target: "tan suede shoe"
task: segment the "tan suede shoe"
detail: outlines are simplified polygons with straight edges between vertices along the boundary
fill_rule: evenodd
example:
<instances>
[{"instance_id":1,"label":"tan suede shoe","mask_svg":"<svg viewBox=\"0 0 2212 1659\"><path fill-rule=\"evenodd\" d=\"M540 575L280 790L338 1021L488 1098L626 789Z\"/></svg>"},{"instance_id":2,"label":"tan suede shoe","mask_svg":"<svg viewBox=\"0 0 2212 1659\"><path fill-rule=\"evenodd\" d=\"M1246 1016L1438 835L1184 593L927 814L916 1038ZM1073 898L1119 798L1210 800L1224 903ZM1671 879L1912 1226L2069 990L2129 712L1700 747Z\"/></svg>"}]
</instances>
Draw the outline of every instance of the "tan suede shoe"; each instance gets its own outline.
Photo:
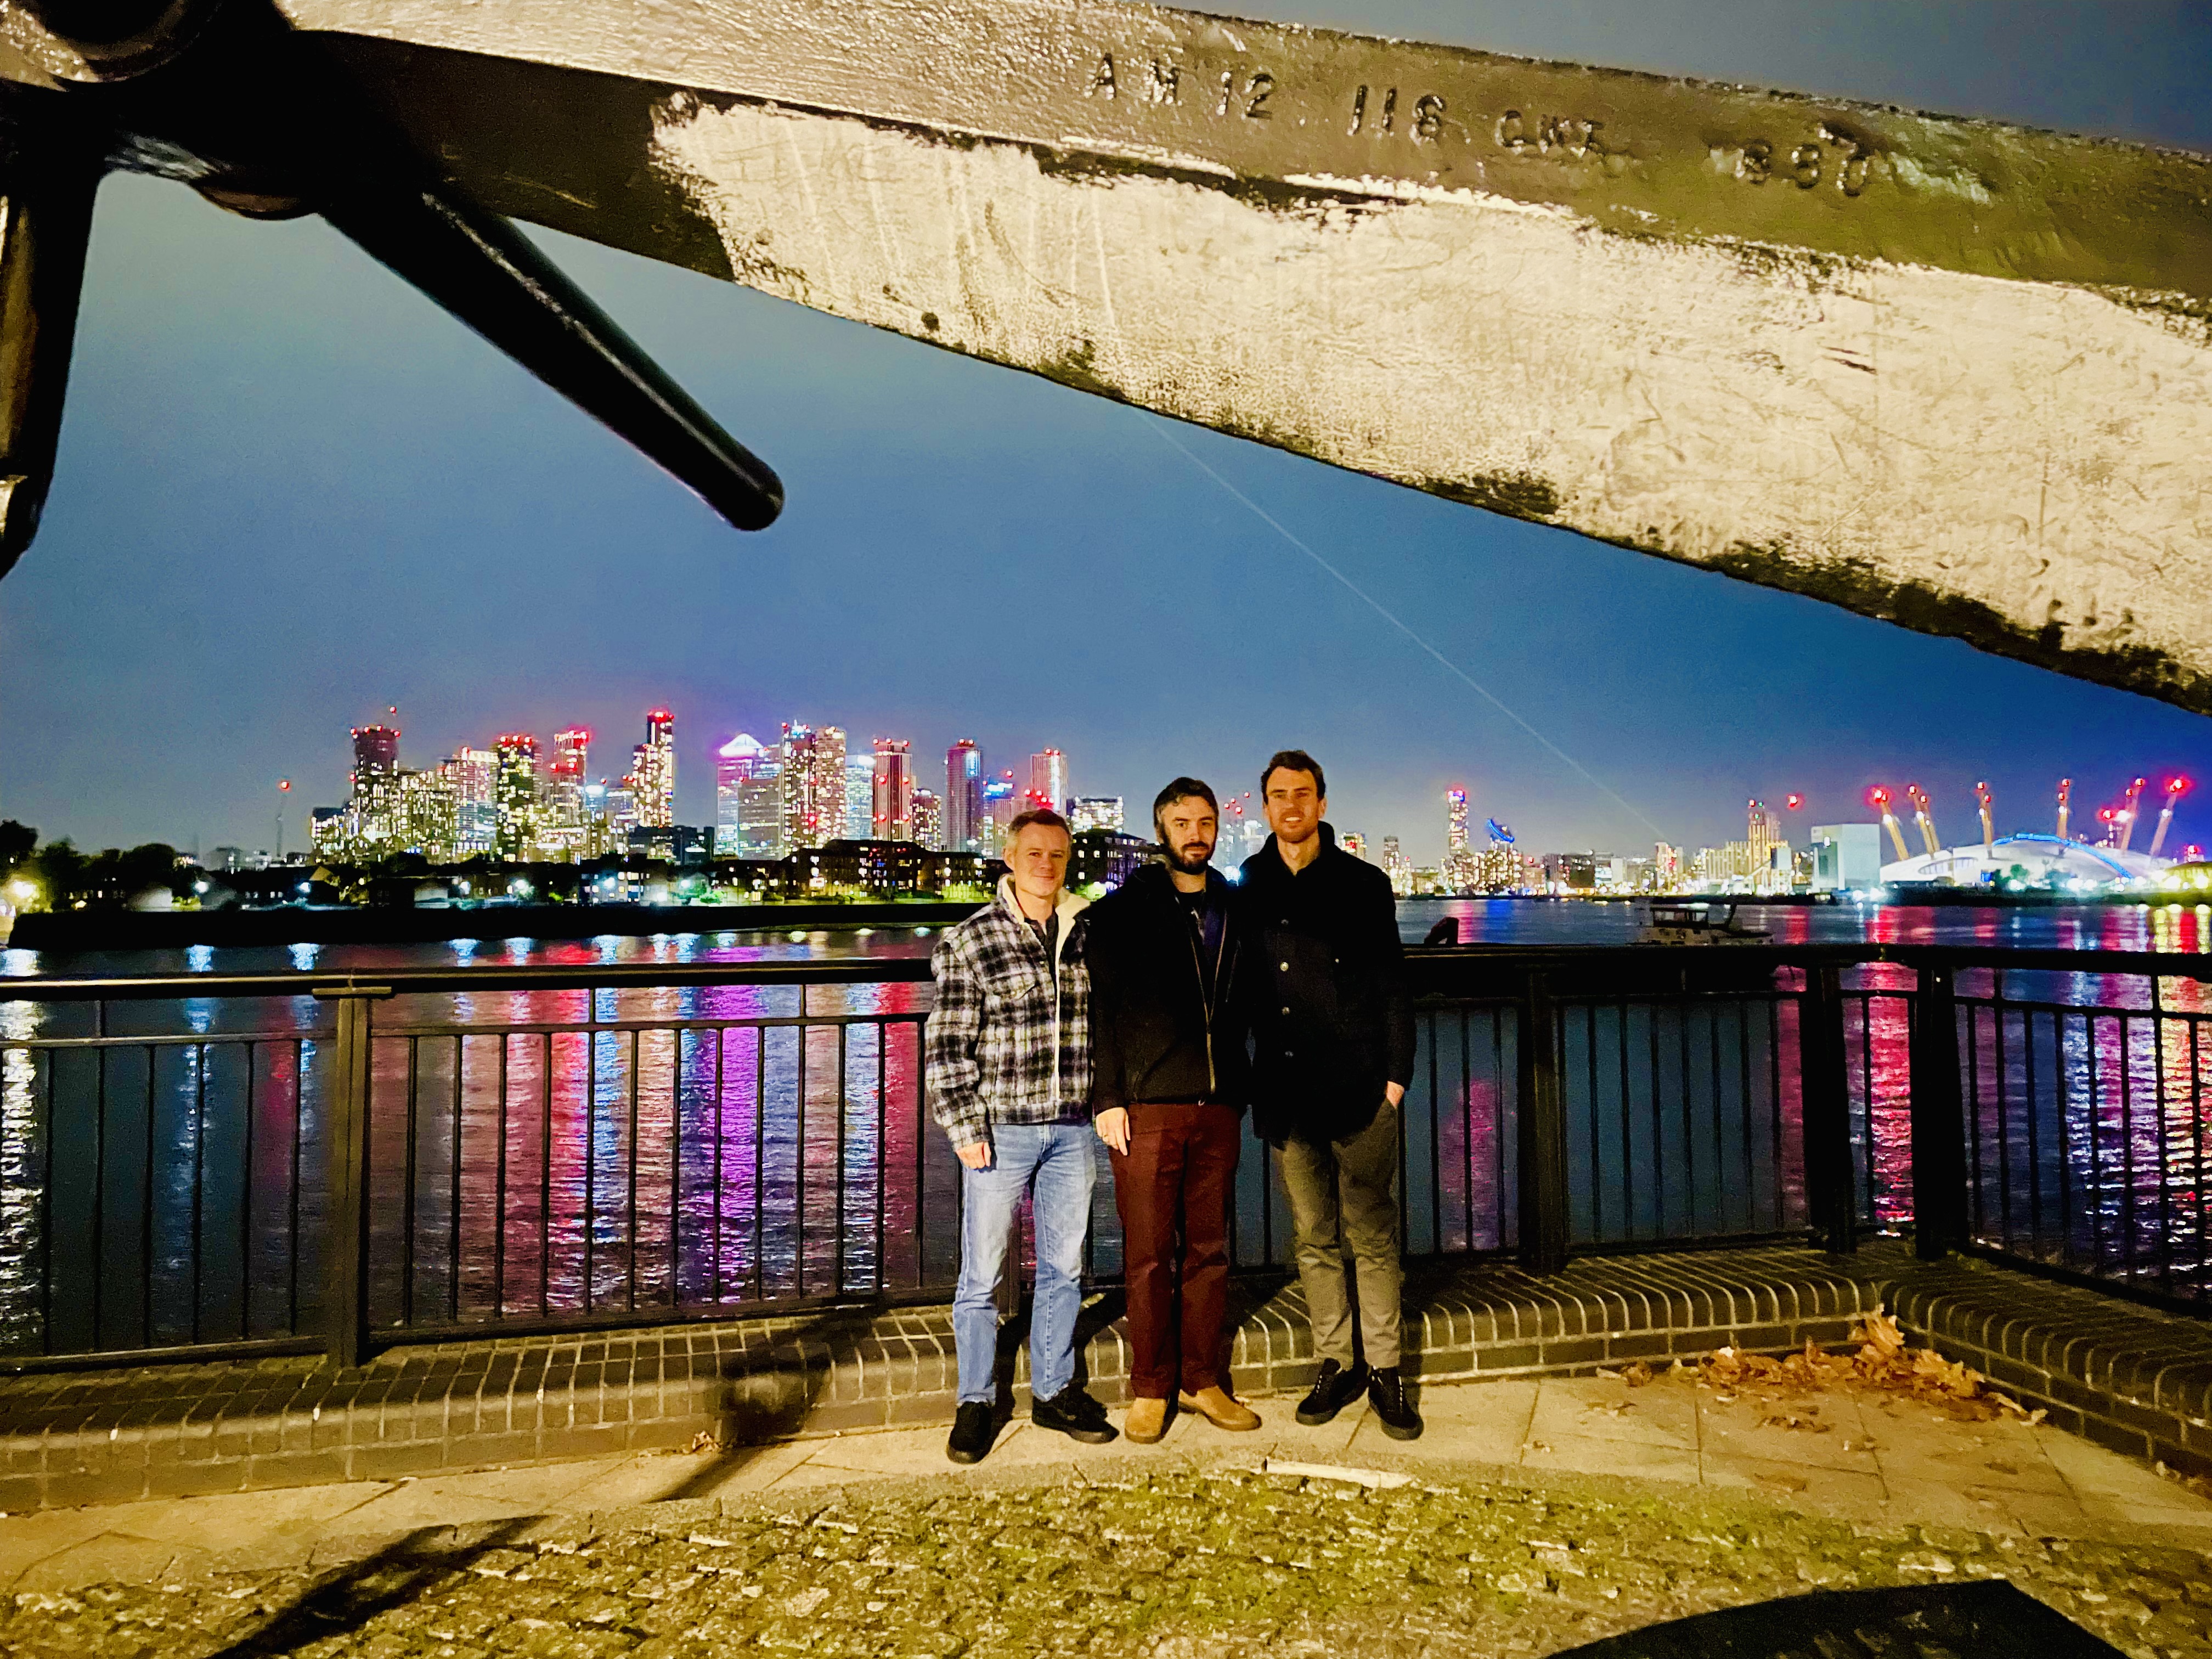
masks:
<instances>
[{"instance_id":1,"label":"tan suede shoe","mask_svg":"<svg viewBox=\"0 0 2212 1659\"><path fill-rule=\"evenodd\" d=\"M1168 1404L1164 1399L1139 1398L1132 1401L1124 1420L1123 1433L1132 1443L1147 1444L1158 1443L1165 1433Z\"/></svg>"},{"instance_id":2,"label":"tan suede shoe","mask_svg":"<svg viewBox=\"0 0 2212 1659\"><path fill-rule=\"evenodd\" d=\"M1236 1432L1256 1430L1262 1423L1258 1415L1217 1385L1193 1393L1181 1393L1178 1402L1184 1408L1199 1412L1218 1428Z\"/></svg>"}]
</instances>

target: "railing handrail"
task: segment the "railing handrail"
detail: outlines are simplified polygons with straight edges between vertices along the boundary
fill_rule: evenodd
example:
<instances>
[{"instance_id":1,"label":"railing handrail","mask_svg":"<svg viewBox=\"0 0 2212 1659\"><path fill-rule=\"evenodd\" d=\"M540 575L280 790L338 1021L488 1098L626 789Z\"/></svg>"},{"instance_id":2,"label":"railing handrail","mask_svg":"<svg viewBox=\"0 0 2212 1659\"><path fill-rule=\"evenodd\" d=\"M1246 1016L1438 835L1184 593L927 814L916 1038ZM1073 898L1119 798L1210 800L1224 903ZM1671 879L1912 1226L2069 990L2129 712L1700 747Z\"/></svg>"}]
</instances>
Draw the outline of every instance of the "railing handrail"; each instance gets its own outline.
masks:
<instances>
[{"instance_id":1,"label":"railing handrail","mask_svg":"<svg viewBox=\"0 0 2212 1659\"><path fill-rule=\"evenodd\" d=\"M925 981L931 977L927 957L859 956L754 962L638 962L420 967L229 975L191 972L97 978L30 975L0 978L0 1001L70 1001L405 994L725 985L772 985ZM1893 963L1899 965L2191 978L2212 983L2212 953L2083 948L1863 941L1728 944L1698 946L1605 942L1558 944L1476 943L1449 946L1408 945L1406 955L1415 966L1460 963L1538 967L1620 955L1691 969Z\"/></svg>"},{"instance_id":2,"label":"railing handrail","mask_svg":"<svg viewBox=\"0 0 2212 1659\"><path fill-rule=\"evenodd\" d=\"M1560 944L1474 943L1447 946L1407 945L1406 953L1410 962L1526 962L1537 966L1613 954L1690 966L1764 963L1774 966L1842 965L1884 963L1909 967L1941 966L2197 979L2212 983L2212 953L1951 943L1860 942L1741 943L1691 945L1626 941Z\"/></svg>"},{"instance_id":3,"label":"railing handrail","mask_svg":"<svg viewBox=\"0 0 2212 1659\"><path fill-rule=\"evenodd\" d=\"M179 1000L232 997L265 998L368 996L717 985L773 985L925 981L931 976L927 957L858 957L768 962L568 963L526 967L410 968L234 975L191 973L109 978L0 978L0 1001Z\"/></svg>"}]
</instances>

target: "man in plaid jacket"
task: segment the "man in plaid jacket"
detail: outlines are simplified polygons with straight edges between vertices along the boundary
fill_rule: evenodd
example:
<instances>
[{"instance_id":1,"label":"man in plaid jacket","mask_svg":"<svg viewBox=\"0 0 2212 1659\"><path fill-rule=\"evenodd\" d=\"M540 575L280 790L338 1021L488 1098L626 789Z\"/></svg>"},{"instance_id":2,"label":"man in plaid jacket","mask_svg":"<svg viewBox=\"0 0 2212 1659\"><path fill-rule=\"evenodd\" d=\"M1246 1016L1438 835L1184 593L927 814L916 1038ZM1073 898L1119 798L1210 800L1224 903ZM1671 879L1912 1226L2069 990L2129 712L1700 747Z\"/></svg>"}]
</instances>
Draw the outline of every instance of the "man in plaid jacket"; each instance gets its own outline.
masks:
<instances>
[{"instance_id":1,"label":"man in plaid jacket","mask_svg":"<svg viewBox=\"0 0 2212 1659\"><path fill-rule=\"evenodd\" d=\"M1095 1171L1087 1101L1092 1073L1082 901L1064 890L1073 837L1059 813L1042 809L1019 814L1010 827L1005 854L1009 868L993 904L945 933L932 953L938 1000L927 1024L925 1066L933 1114L961 1160L963 1206L961 1269L953 1306L959 1401L946 1451L954 1462L975 1463L994 1441L999 1294L1019 1201L1031 1196L1037 1270L1030 1334L1032 1423L1095 1444L1115 1438L1104 1409L1074 1382L1073 1340Z\"/></svg>"}]
</instances>

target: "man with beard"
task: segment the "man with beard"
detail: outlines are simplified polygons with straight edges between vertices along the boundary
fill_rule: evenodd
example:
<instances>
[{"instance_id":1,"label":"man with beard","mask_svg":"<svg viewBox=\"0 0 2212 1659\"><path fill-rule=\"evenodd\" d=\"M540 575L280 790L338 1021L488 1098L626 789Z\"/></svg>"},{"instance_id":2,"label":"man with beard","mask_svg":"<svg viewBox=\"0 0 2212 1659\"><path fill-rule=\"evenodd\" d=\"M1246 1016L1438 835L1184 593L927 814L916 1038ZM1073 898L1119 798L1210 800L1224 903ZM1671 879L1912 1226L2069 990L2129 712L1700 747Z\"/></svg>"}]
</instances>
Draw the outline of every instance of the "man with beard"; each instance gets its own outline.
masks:
<instances>
[{"instance_id":1,"label":"man with beard","mask_svg":"<svg viewBox=\"0 0 2212 1659\"><path fill-rule=\"evenodd\" d=\"M1413 1074L1416 1037L1390 884L1381 871L1339 848L1324 818L1327 803L1322 766L1302 750L1279 751L1263 770L1261 792L1273 836L1243 866L1243 891L1262 984L1255 988L1254 1100L1257 1130L1273 1146L1292 1210L1298 1263L1320 1364L1314 1386L1295 1414L1301 1425L1325 1424L1364 1391L1386 1435L1412 1440L1423 1431L1401 1374L1399 1108ZM1346 1248L1352 1259L1359 1352L1354 1350L1354 1302L1347 1295Z\"/></svg>"},{"instance_id":2,"label":"man with beard","mask_svg":"<svg viewBox=\"0 0 2212 1659\"><path fill-rule=\"evenodd\" d=\"M1124 1239L1133 1401L1123 1426L1131 1441L1151 1444L1164 1434L1171 1399L1224 1430L1253 1431L1261 1420L1230 1393L1225 1335L1229 1215L1249 1080L1242 930L1229 884L1210 865L1219 825L1216 796L1203 781L1181 776L1160 792L1153 809L1161 859L1141 868L1088 912L1092 1003L1094 1128L1110 1151Z\"/></svg>"}]
</instances>

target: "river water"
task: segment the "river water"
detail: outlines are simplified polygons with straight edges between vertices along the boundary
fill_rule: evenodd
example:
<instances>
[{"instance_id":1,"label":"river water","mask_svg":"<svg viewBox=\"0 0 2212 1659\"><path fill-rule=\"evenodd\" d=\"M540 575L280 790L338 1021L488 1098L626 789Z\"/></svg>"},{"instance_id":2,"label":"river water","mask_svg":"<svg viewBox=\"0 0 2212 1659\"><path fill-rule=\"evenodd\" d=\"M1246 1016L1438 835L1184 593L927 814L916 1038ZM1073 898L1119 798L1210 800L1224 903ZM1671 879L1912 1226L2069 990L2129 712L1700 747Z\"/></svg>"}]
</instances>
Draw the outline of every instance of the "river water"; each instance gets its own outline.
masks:
<instances>
[{"instance_id":1,"label":"river water","mask_svg":"<svg viewBox=\"0 0 2212 1659\"><path fill-rule=\"evenodd\" d=\"M372 1078L370 1214L374 1322L391 1330L723 1309L945 1284L958 1260L957 1173L926 1110L921 1054L927 983L722 986L403 997L376 1005ZM299 998L109 1004L100 1025L90 1007L0 1001L0 1352L129 1349L314 1331L319 1316L325 1122L335 1083L329 1006ZM1592 1243L1782 1231L1804 1224L1794 984L1712 1007L1571 1010L1563 1036L1575 1237ZM1991 1208L2042 1217L2045 1192L2074 1195L2038 1252L2165 1251L2179 1238L2201 1279L2204 1251L2202 992L2192 979L2166 981L2157 1012L2142 979L2039 975L2035 996L2104 1016L1970 1014L1964 1026L1996 1091L1986 1104L1993 1142L2022 1143L1984 1171ZM1406 1113L1407 1239L1414 1249L1510 1249L1516 1235L1513 1023L1509 1011L1425 1013L1422 1060ZM933 930L685 932L649 937L38 956L9 951L6 973L82 975L922 956ZM1876 942L2212 951L2212 908L2170 906L2006 908L1744 906L1737 921L1783 943ZM1864 1215L1886 1226L1909 1216L1908 972L1875 965L1854 973L1849 1066ZM1414 941L1450 915L1467 942L1626 945L1642 932L1640 906L1565 902L1438 899L1401 905L1401 933ZM1287 1211L1260 1147L1248 1141L1236 1201L1239 1259L1287 1261ZM1119 1269L1109 1177L1101 1158L1092 1265ZM1987 995L1987 974L1962 975L1962 994Z\"/></svg>"},{"instance_id":2,"label":"river water","mask_svg":"<svg viewBox=\"0 0 2212 1659\"><path fill-rule=\"evenodd\" d=\"M287 947L81 952L0 951L0 975L336 971L422 966L793 960L834 957L927 955L934 930L905 927L795 932L773 928L696 930L685 927L686 911L672 909L666 933L549 941L523 938L391 945L293 945ZM1743 905L1736 911L1738 926L1765 933L1779 944L1878 942L2206 952L2212 950L2212 906L2169 903L2033 907L1922 906L1845 902L1834 905ZM1493 898L1409 899L1398 905L1401 936L1417 943L1443 918L1456 919L1464 943L1607 945L1632 943L1644 933L1647 908L1640 903Z\"/></svg>"}]
</instances>

